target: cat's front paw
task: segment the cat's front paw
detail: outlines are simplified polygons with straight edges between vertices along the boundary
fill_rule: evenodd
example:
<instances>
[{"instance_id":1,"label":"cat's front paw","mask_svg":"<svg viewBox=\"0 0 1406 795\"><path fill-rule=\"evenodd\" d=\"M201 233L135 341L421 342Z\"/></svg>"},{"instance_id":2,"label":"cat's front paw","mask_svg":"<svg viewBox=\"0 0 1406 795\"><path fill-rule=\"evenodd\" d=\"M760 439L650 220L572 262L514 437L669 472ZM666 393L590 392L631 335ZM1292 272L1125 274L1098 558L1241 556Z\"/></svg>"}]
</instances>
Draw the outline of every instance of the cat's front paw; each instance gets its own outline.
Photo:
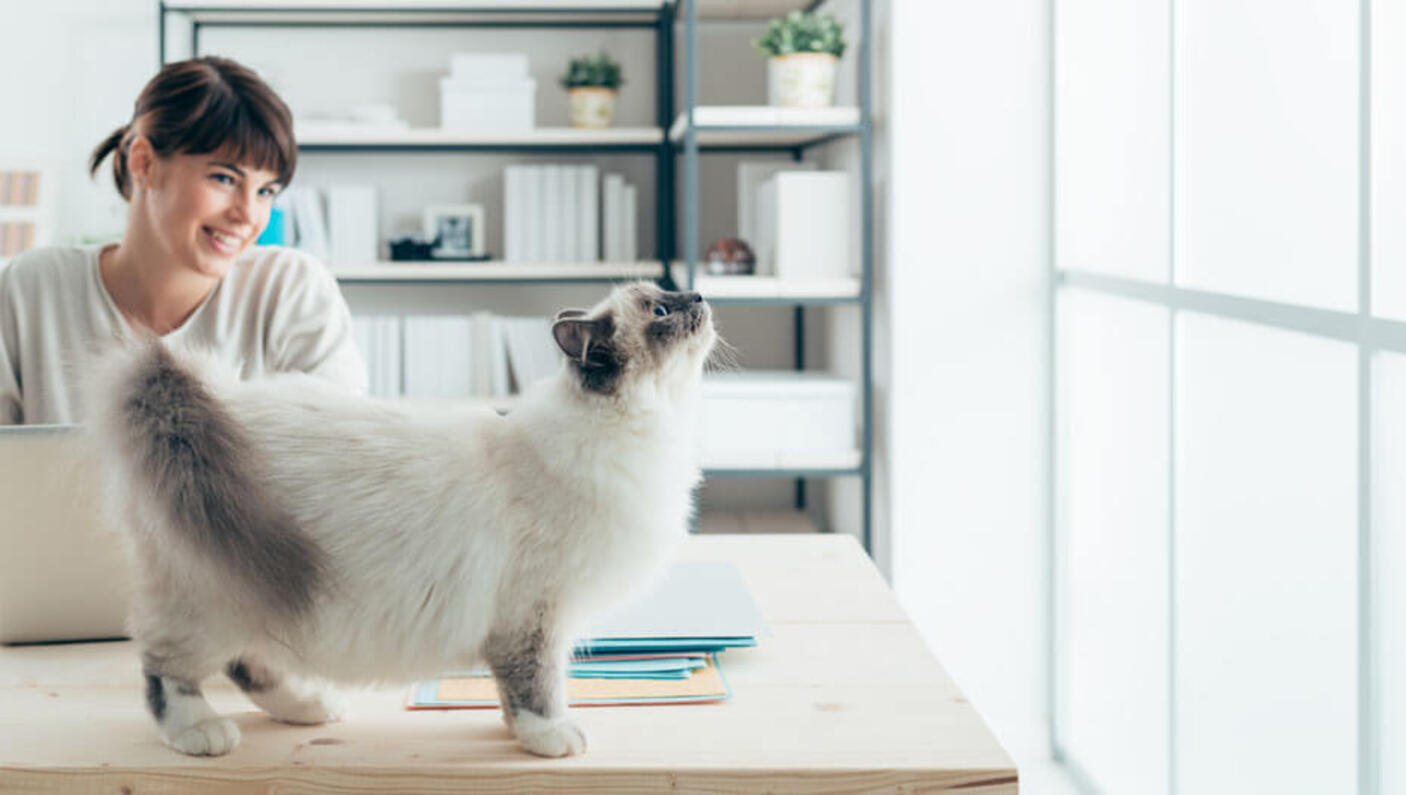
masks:
<instances>
[{"instance_id":1,"label":"cat's front paw","mask_svg":"<svg viewBox=\"0 0 1406 795\"><path fill-rule=\"evenodd\" d=\"M574 721L567 718L549 720L527 712L520 712L515 716L514 729L520 743L524 749L536 755L553 758L580 754L585 752L587 744L585 734Z\"/></svg>"},{"instance_id":2,"label":"cat's front paw","mask_svg":"<svg viewBox=\"0 0 1406 795\"><path fill-rule=\"evenodd\" d=\"M218 756L226 754L236 746L240 739L240 732L232 720L220 716L202 720L167 739L168 745L185 754L196 756Z\"/></svg>"},{"instance_id":3,"label":"cat's front paw","mask_svg":"<svg viewBox=\"0 0 1406 795\"><path fill-rule=\"evenodd\" d=\"M299 700L277 705L277 708L268 710L271 718L280 722L297 725L316 725L343 720L347 714L348 704L346 697L338 691L331 689L318 692Z\"/></svg>"}]
</instances>

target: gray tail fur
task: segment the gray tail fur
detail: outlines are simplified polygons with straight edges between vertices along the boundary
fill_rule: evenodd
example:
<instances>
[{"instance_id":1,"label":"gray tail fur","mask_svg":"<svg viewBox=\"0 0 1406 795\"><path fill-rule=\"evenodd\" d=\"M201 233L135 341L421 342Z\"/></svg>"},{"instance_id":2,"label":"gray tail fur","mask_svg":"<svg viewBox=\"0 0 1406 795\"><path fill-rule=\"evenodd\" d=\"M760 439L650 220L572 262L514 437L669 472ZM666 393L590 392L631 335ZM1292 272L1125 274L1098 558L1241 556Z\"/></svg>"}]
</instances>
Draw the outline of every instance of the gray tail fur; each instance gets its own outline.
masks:
<instances>
[{"instance_id":1,"label":"gray tail fur","mask_svg":"<svg viewBox=\"0 0 1406 795\"><path fill-rule=\"evenodd\" d=\"M108 407L115 410L108 422L119 427L125 437L122 453L137 483L148 488L176 538L248 589L251 595L276 613L291 618L309 609L326 578L325 553L292 517L260 487L260 469L246 434L193 368L180 363L162 343L153 339L145 343L117 384L117 394L107 395Z\"/></svg>"}]
</instances>

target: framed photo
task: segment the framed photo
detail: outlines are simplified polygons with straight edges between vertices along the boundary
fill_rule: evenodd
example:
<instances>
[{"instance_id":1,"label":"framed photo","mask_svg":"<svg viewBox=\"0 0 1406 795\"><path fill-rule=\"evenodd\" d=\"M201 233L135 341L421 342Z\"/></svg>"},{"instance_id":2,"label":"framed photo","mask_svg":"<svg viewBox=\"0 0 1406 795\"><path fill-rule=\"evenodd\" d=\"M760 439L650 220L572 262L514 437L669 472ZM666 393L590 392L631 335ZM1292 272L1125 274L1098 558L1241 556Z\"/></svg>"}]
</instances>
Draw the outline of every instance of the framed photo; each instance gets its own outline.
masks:
<instances>
[{"instance_id":1,"label":"framed photo","mask_svg":"<svg viewBox=\"0 0 1406 795\"><path fill-rule=\"evenodd\" d=\"M425 207L423 216L424 236L430 242L438 241L430 251L433 258L457 259L483 258L486 254L485 242L486 234L484 209L482 205L468 204L464 205L441 205Z\"/></svg>"}]
</instances>

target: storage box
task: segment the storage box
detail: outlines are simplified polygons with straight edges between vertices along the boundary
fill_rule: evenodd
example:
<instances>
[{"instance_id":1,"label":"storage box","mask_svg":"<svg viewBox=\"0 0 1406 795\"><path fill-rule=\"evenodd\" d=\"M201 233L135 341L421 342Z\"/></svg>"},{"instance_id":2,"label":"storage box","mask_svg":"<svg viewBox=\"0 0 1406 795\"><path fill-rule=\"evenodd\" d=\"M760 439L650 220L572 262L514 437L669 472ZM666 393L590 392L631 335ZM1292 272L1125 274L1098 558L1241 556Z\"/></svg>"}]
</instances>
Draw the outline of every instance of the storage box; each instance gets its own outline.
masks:
<instances>
[{"instance_id":1,"label":"storage box","mask_svg":"<svg viewBox=\"0 0 1406 795\"><path fill-rule=\"evenodd\" d=\"M451 67L450 76L453 80L465 82L493 83L502 82L517 82L529 78L529 63L527 55L522 53L456 53L451 55Z\"/></svg>"},{"instance_id":2,"label":"storage box","mask_svg":"<svg viewBox=\"0 0 1406 795\"><path fill-rule=\"evenodd\" d=\"M851 237L858 222L851 210L849 174L841 171L781 171L764 181L758 191L756 241L752 240L757 261L757 273L788 279L843 278L857 271Z\"/></svg>"},{"instance_id":3,"label":"storage box","mask_svg":"<svg viewBox=\"0 0 1406 795\"><path fill-rule=\"evenodd\" d=\"M703 457L707 461L756 458L755 453L844 453L856 449L856 385L848 380L823 373L786 371L709 374L703 381L700 425Z\"/></svg>"},{"instance_id":4,"label":"storage box","mask_svg":"<svg viewBox=\"0 0 1406 795\"><path fill-rule=\"evenodd\" d=\"M443 129L495 132L521 132L533 130L535 124L535 81L531 79L491 83L463 81L453 78L442 78L441 83L441 125Z\"/></svg>"}]
</instances>

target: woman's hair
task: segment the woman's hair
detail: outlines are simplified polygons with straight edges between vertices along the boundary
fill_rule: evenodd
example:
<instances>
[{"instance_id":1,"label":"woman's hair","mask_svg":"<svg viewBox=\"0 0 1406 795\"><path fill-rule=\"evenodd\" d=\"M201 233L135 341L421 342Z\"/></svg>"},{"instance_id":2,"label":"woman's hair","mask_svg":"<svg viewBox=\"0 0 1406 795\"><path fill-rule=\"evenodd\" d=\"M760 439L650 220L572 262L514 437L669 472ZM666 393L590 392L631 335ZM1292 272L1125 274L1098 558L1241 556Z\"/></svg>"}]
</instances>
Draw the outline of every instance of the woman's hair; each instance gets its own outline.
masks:
<instances>
[{"instance_id":1,"label":"woman's hair","mask_svg":"<svg viewBox=\"0 0 1406 795\"><path fill-rule=\"evenodd\" d=\"M145 135L158 158L179 154L228 153L235 163L275 172L280 185L287 186L294 173L297 156L291 114L286 105L255 72L229 59L208 56L167 64L146 84L135 104L132 121L110 134L93 152L89 163L92 176L110 152L113 156L112 168L115 185L124 198L130 199L131 179L127 163L129 145L136 135Z\"/></svg>"}]
</instances>

